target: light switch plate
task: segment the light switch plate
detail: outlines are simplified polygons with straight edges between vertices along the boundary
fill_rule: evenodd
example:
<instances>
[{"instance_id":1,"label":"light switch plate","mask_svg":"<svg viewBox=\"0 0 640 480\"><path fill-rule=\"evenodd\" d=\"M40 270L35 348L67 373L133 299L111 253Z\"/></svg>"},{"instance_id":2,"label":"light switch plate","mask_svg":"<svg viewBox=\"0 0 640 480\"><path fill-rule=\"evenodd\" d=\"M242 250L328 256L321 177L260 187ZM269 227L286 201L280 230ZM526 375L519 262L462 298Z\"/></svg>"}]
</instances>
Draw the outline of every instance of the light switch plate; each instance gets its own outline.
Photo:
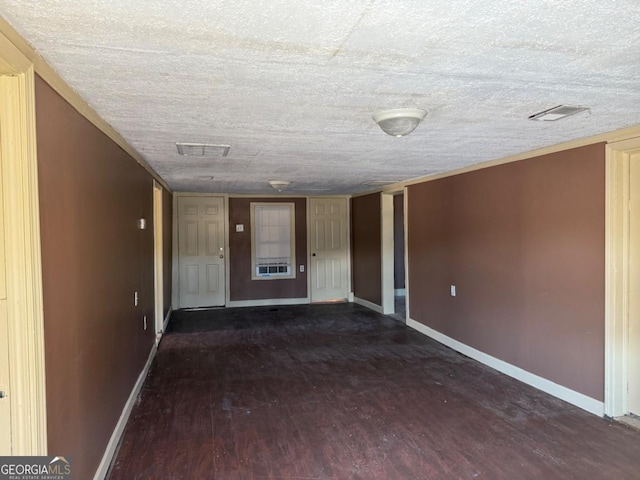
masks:
<instances>
[{"instance_id":1,"label":"light switch plate","mask_svg":"<svg viewBox=\"0 0 640 480\"><path fill-rule=\"evenodd\" d=\"M451 284L450 289L451 296L455 297L456 295L456 286Z\"/></svg>"},{"instance_id":2,"label":"light switch plate","mask_svg":"<svg viewBox=\"0 0 640 480\"><path fill-rule=\"evenodd\" d=\"M242 224L236 224L235 229L236 227L236 232L244 232L244 225Z\"/></svg>"}]
</instances>

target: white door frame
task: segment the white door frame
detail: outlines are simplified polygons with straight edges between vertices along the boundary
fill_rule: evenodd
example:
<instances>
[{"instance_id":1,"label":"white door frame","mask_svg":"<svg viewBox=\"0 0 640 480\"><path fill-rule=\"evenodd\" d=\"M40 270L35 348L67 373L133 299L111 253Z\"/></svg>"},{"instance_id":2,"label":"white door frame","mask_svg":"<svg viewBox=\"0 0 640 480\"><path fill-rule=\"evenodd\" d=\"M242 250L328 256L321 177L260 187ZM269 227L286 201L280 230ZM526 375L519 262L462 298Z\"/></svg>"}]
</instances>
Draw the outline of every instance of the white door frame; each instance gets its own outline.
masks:
<instances>
[{"instance_id":1,"label":"white door frame","mask_svg":"<svg viewBox=\"0 0 640 480\"><path fill-rule=\"evenodd\" d=\"M8 396L11 406L12 455L46 455L47 449L46 397L42 278L37 165L35 109L35 81L33 64L13 44L5 35L0 33L0 100L1 175L3 186L5 231L0 233L4 235L6 259L5 263L7 284L7 325L8 329L10 381Z\"/></svg>"},{"instance_id":2,"label":"white door frame","mask_svg":"<svg viewBox=\"0 0 640 480\"><path fill-rule=\"evenodd\" d=\"M163 245L163 188L155 179L153 182L153 218L154 240L154 287L155 309L154 315L155 319L155 330L158 342L164 331L164 285L163 266L164 268Z\"/></svg>"},{"instance_id":3,"label":"white door frame","mask_svg":"<svg viewBox=\"0 0 640 480\"><path fill-rule=\"evenodd\" d=\"M631 155L640 152L640 137L608 144L606 150L606 160L605 239L605 400L604 405L605 415L612 417L622 416L628 413L628 397L627 393L628 377L627 363L629 316L629 259L630 243L629 229L630 161Z\"/></svg>"}]
</instances>

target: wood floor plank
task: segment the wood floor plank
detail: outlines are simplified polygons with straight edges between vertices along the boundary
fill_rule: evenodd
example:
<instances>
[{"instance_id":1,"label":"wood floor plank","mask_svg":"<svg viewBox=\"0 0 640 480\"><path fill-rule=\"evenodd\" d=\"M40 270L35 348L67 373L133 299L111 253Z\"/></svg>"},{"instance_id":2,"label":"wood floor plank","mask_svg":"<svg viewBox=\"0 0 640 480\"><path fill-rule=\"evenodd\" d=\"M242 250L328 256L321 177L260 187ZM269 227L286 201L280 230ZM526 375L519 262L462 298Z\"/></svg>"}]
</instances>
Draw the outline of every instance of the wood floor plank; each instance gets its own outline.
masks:
<instances>
[{"instance_id":1,"label":"wood floor plank","mask_svg":"<svg viewBox=\"0 0 640 480\"><path fill-rule=\"evenodd\" d=\"M640 479L640 432L622 424L603 420L488 368L433 341L393 319L352 304L175 312L127 428L110 472L109 480L175 479L272 480L517 479Z\"/></svg>"}]
</instances>

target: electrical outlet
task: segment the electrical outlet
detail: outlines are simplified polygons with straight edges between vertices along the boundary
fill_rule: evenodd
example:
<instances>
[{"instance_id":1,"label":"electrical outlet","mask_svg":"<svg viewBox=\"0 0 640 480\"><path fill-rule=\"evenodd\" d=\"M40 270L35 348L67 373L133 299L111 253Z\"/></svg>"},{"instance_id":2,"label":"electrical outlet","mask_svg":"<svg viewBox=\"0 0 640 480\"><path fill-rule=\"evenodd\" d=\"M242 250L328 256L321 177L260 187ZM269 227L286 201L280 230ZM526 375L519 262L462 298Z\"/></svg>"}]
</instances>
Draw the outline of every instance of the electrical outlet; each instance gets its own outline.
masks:
<instances>
[{"instance_id":1,"label":"electrical outlet","mask_svg":"<svg viewBox=\"0 0 640 480\"><path fill-rule=\"evenodd\" d=\"M299 268L300 273L304 273L305 269L305 266L304 265L300 265Z\"/></svg>"},{"instance_id":2,"label":"electrical outlet","mask_svg":"<svg viewBox=\"0 0 640 480\"><path fill-rule=\"evenodd\" d=\"M451 296L455 297L456 295L456 287L455 285L451 285L450 288L450 292Z\"/></svg>"},{"instance_id":3,"label":"electrical outlet","mask_svg":"<svg viewBox=\"0 0 640 480\"><path fill-rule=\"evenodd\" d=\"M138 297L138 293L136 290L134 293L134 306L138 306L139 296Z\"/></svg>"}]
</instances>

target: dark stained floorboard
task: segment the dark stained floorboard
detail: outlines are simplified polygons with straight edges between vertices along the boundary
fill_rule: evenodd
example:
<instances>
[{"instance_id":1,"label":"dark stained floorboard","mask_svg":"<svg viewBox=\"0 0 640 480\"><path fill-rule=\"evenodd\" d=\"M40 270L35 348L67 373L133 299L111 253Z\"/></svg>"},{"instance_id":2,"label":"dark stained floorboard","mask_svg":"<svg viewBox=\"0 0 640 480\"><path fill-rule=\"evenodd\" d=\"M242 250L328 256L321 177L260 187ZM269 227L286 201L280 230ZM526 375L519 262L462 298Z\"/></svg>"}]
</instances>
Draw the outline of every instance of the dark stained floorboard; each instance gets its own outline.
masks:
<instances>
[{"instance_id":1,"label":"dark stained floorboard","mask_svg":"<svg viewBox=\"0 0 640 480\"><path fill-rule=\"evenodd\" d=\"M176 312L128 424L110 475L109 480L167 479L282 480L509 479L640 479L640 432L621 424L606 421L536 390L450 350L394 320L353 304L341 304Z\"/></svg>"}]
</instances>

